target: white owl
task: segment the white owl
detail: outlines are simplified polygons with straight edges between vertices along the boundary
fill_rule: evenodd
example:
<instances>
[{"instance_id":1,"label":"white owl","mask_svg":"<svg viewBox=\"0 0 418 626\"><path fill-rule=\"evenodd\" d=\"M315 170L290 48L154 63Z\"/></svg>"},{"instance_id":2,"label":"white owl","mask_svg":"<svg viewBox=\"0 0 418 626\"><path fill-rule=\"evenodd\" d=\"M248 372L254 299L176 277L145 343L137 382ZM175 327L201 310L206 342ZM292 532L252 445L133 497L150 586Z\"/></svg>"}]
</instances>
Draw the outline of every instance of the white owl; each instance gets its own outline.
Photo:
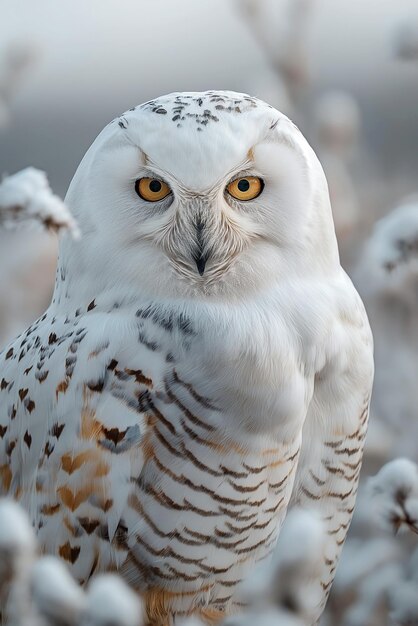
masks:
<instances>
[{"instance_id":1,"label":"white owl","mask_svg":"<svg viewBox=\"0 0 418 626\"><path fill-rule=\"evenodd\" d=\"M239 582L273 550L290 501L318 510L328 526L330 541L316 585L319 591L315 620L323 609L353 510L361 462L373 373L371 333L362 303L339 262L326 181L317 158L297 128L283 114L253 97L232 92L212 91L201 93L174 93L136 107L108 125L87 152L73 180L66 199L84 233L81 243L63 235L53 301L47 312L0 354L0 490L19 499L29 512L45 552L62 556L83 584L98 571L118 569L143 597L149 625L171 625L174 616L196 615L211 624L241 608L234 593Z\"/></svg>"}]
</instances>

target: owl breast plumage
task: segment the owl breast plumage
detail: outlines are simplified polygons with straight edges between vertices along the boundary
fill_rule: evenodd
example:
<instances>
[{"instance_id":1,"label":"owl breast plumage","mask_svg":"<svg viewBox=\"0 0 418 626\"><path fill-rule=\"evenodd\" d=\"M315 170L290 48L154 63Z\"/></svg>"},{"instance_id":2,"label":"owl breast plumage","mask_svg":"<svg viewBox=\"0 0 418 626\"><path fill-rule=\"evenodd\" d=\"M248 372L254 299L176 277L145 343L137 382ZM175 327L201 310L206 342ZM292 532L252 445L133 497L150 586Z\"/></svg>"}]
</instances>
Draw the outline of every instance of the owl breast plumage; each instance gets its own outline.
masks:
<instances>
[{"instance_id":1,"label":"owl breast plumage","mask_svg":"<svg viewBox=\"0 0 418 626\"><path fill-rule=\"evenodd\" d=\"M53 301L47 312L0 354L0 491L18 499L28 509L44 551L62 556L83 584L99 571L118 570L144 597L150 624L168 624L173 616L196 612L212 622L239 608L235 598L236 587L258 562L268 558L274 548L290 500L322 510L334 541L325 556L318 615L322 609L351 516L360 466L372 376L371 337L361 302L339 265L323 174L312 152L291 123L268 105L230 91L170 95L132 110L105 128L83 160L66 197L84 232L81 244L63 239ZM244 196L259 181L255 197Z\"/></svg>"}]
</instances>

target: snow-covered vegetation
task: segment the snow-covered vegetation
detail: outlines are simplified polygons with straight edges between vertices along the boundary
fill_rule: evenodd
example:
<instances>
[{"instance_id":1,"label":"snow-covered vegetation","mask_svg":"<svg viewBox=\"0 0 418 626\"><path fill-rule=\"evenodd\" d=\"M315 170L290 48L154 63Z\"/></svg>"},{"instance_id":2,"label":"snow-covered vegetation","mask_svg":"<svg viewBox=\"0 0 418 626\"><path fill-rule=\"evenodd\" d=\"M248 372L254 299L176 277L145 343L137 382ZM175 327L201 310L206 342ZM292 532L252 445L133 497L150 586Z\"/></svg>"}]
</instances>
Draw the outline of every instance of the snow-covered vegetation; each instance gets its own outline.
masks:
<instances>
[{"instance_id":1,"label":"snow-covered vegetation","mask_svg":"<svg viewBox=\"0 0 418 626\"><path fill-rule=\"evenodd\" d=\"M12 227L24 222L38 222L44 227L53 231L69 230L74 237L79 237L79 231L75 222L66 206L51 190L45 173L32 167L28 167L21 171L4 179L0 184L0 227Z\"/></svg>"},{"instance_id":2,"label":"snow-covered vegetation","mask_svg":"<svg viewBox=\"0 0 418 626\"><path fill-rule=\"evenodd\" d=\"M98 577L89 585L87 591L83 591L70 575L64 561L50 556L39 556L37 548L35 534L23 510L11 500L3 499L0 503L0 621L6 625L15 626L56 626L60 625L73 626L140 626L142 610L140 599L117 575L109 574Z\"/></svg>"},{"instance_id":3,"label":"snow-covered vegetation","mask_svg":"<svg viewBox=\"0 0 418 626\"><path fill-rule=\"evenodd\" d=\"M348 541L333 594L324 620L325 624L354 626L373 625L388 623L400 626L413 626L418 623L418 604L416 591L418 580L418 545L414 550L409 532L418 534L418 465L407 459L397 459L384 465L376 475L368 480L361 498L359 517L366 514L367 520L357 521L357 536ZM5 626L36 624L46 626L146 626L146 621L140 600L116 574L97 576L84 592L72 578L64 563L55 557L38 555L35 535L22 509L11 500L3 499L0 503L0 615ZM314 512L295 509L288 514L271 561L256 568L240 588L239 599L245 607L242 614L232 616L221 622L223 626L310 626L318 601L316 587L312 585L319 573L328 536L324 525ZM179 622L178 626L205 626L199 619L192 617ZM402 530L407 531L401 540L395 535ZM375 535L383 528L381 537Z\"/></svg>"}]
</instances>

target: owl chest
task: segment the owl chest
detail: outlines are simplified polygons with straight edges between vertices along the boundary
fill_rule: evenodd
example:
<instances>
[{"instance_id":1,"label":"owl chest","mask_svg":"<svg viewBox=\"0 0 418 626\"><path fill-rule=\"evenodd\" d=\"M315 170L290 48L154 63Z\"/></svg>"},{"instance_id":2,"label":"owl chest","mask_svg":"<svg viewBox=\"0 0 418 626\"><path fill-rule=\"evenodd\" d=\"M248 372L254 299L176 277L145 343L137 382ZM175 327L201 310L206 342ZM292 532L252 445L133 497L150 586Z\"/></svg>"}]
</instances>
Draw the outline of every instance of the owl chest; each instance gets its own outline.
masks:
<instances>
[{"instance_id":1,"label":"owl chest","mask_svg":"<svg viewBox=\"0 0 418 626\"><path fill-rule=\"evenodd\" d=\"M141 475L135 486L132 523L138 530L132 539L131 548L137 560L146 566L141 585L163 587L172 591L210 590L211 598L221 604L232 598L235 587L255 561L266 557L274 547L290 497L300 444L297 439L287 444L273 444L266 438L259 438L252 447L244 444L241 439L224 437L204 423L194 409L183 407L183 418L175 423L175 434L167 424L172 422L166 412L163 421L157 417L150 431L144 450L147 458ZM176 610L183 610L185 606L177 606ZM158 569L155 559L158 554Z\"/></svg>"},{"instance_id":2,"label":"owl chest","mask_svg":"<svg viewBox=\"0 0 418 626\"><path fill-rule=\"evenodd\" d=\"M257 432L268 433L283 439L290 439L296 436L302 425L313 391L313 376L308 373L295 347L289 341L283 341L283 332L260 333L254 336L248 332L243 335L233 329L229 335L225 334L217 336L212 332L197 337L185 359L178 359L169 375L171 378L174 372L200 395L210 399L211 403L219 410L211 413L210 419L217 427L248 432ZM182 401L186 402L190 401L190 395L183 386L179 391Z\"/></svg>"},{"instance_id":3,"label":"owl chest","mask_svg":"<svg viewBox=\"0 0 418 626\"><path fill-rule=\"evenodd\" d=\"M304 355L300 355L300 344L289 320L292 316L269 302L257 305L229 307L205 304L197 305L191 310L186 308L181 311L170 309L151 315L146 307L138 319L140 332L141 350L145 349L148 362L150 366L148 374L155 383L155 392L165 395L167 381L175 383L176 374L187 384L178 388L182 401L193 400L187 392L187 387L196 390L199 395L208 398L219 410L219 420L212 414L217 426L226 426L234 430L273 432L279 428L284 436L288 438L295 435L300 428L313 390L313 377L308 372L312 369L304 361ZM149 358L149 348L154 346L164 358L163 371L160 359Z\"/></svg>"}]
</instances>

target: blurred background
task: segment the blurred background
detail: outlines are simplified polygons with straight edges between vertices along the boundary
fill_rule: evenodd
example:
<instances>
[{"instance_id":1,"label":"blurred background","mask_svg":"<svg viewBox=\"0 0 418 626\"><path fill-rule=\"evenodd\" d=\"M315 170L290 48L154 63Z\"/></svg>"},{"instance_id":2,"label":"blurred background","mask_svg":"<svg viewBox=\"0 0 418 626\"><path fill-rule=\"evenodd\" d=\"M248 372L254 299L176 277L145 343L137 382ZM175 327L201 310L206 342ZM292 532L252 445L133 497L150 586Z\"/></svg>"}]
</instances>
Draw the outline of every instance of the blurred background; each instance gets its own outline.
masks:
<instances>
[{"instance_id":1,"label":"blurred background","mask_svg":"<svg viewBox=\"0 0 418 626\"><path fill-rule=\"evenodd\" d=\"M59 0L0 2L0 174L11 174L29 165L45 170L55 193L62 197L85 151L105 124L128 108L169 91L227 89L250 93L267 101L293 118L318 153L327 175L342 262L363 297L372 325L376 346L376 378L363 481L389 460L403 455L418 460L418 0L199 0ZM370 517L367 500L360 489L359 503L324 622L331 625L368 626L391 624L397 600L393 590L414 580L418 597L418 551L412 562L408 555L416 546L410 537L395 539L382 533ZM55 237L34 230L0 233L0 345L4 344L48 306L53 284L57 243Z\"/></svg>"}]
</instances>

